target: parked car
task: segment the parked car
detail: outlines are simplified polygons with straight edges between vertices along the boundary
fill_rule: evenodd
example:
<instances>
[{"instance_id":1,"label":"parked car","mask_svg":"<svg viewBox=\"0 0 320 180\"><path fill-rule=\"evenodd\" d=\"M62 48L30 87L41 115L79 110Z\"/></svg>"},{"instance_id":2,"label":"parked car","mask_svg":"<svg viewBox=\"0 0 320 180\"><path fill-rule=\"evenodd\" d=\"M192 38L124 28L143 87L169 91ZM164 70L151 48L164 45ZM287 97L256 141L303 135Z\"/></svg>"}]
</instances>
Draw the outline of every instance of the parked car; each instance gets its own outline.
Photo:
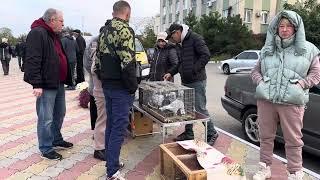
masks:
<instances>
[{"instance_id":1,"label":"parked car","mask_svg":"<svg viewBox=\"0 0 320 180\"><path fill-rule=\"evenodd\" d=\"M254 96L256 87L252 81L249 73L241 73L230 75L227 79L225 85L225 95L221 98L222 106L228 113L230 115L242 123L242 129L244 133L246 139L255 144L259 144L259 135L257 117L257 111L256 100ZM304 118L304 122L302 132L303 132L304 150L309 152L313 154L320 155L320 127L318 122L320 115L320 84L310 89L310 100L306 107ZM276 140L284 144L282 132L280 128L278 128Z\"/></svg>"},{"instance_id":2,"label":"parked car","mask_svg":"<svg viewBox=\"0 0 320 180\"><path fill-rule=\"evenodd\" d=\"M255 65L260 57L260 50L247 50L242 52L236 56L230 59L224 60L219 63L221 63L219 67L223 72L225 74L235 73L237 72L251 70Z\"/></svg>"},{"instance_id":3,"label":"parked car","mask_svg":"<svg viewBox=\"0 0 320 180\"><path fill-rule=\"evenodd\" d=\"M141 71L142 79L147 79L149 75L150 70L150 66L146 51L145 50L142 44L138 38L135 38L136 57L137 62L140 62L141 66Z\"/></svg>"}]
</instances>

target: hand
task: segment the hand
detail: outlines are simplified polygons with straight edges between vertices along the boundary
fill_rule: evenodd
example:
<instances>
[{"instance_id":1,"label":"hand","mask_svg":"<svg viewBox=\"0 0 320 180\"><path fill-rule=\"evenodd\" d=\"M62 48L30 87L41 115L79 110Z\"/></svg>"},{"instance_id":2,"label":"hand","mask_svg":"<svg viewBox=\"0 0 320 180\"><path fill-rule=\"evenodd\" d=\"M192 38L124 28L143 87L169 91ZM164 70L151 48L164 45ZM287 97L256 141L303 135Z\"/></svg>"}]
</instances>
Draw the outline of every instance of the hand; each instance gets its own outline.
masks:
<instances>
[{"instance_id":1,"label":"hand","mask_svg":"<svg viewBox=\"0 0 320 180\"><path fill-rule=\"evenodd\" d=\"M34 89L33 90L33 95L37 97L40 97L42 95L43 91L43 89L41 88L36 88Z\"/></svg>"},{"instance_id":2,"label":"hand","mask_svg":"<svg viewBox=\"0 0 320 180\"><path fill-rule=\"evenodd\" d=\"M169 81L173 78L172 77L170 73L168 73L164 75L163 78L165 80Z\"/></svg>"}]
</instances>

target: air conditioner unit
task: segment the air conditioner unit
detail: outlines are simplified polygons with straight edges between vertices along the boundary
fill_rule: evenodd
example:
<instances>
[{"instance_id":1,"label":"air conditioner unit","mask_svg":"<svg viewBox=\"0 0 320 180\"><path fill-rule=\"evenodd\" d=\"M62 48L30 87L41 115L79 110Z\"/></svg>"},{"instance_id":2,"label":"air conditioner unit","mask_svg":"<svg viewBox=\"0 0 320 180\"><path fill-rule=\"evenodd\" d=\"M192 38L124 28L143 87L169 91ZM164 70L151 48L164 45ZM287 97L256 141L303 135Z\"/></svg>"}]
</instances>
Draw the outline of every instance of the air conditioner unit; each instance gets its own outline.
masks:
<instances>
[{"instance_id":1,"label":"air conditioner unit","mask_svg":"<svg viewBox=\"0 0 320 180\"><path fill-rule=\"evenodd\" d=\"M256 12L255 16L256 14L256 17L260 17L261 16L261 12L259 11L260 12Z\"/></svg>"},{"instance_id":2,"label":"air conditioner unit","mask_svg":"<svg viewBox=\"0 0 320 180\"><path fill-rule=\"evenodd\" d=\"M207 7L212 7L213 3L212 1L208 1L207 3Z\"/></svg>"}]
</instances>

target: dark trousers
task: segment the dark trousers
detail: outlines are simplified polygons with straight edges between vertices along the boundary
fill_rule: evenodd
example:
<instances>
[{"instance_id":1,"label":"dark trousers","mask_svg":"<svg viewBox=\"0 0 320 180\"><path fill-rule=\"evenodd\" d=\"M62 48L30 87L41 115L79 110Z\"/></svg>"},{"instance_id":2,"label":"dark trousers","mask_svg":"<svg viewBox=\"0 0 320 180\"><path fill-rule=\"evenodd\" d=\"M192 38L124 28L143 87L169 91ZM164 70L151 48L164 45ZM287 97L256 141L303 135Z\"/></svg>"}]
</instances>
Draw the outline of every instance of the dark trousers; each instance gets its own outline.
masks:
<instances>
[{"instance_id":1,"label":"dark trousers","mask_svg":"<svg viewBox=\"0 0 320 180\"><path fill-rule=\"evenodd\" d=\"M128 90L124 89L115 89L103 88L105 98L106 102L107 116L107 126L105 136L106 157L107 175L109 178L119 170L119 158L120 154L121 146L124 140L124 137L126 133L126 129L129 123L129 111L133 104L134 97L129 94Z\"/></svg>"},{"instance_id":2,"label":"dark trousers","mask_svg":"<svg viewBox=\"0 0 320 180\"><path fill-rule=\"evenodd\" d=\"M90 113L91 125L91 129L93 130L95 129L95 125L97 118L97 107L96 105L94 96L90 95Z\"/></svg>"},{"instance_id":3,"label":"dark trousers","mask_svg":"<svg viewBox=\"0 0 320 180\"><path fill-rule=\"evenodd\" d=\"M83 64L83 54L81 55L79 55L78 59L77 57L77 62L76 67L77 75L76 84L81 83L85 81L84 75Z\"/></svg>"},{"instance_id":4,"label":"dark trousers","mask_svg":"<svg viewBox=\"0 0 320 180\"><path fill-rule=\"evenodd\" d=\"M22 69L22 57L20 56L18 56L18 64L21 71Z\"/></svg>"},{"instance_id":5,"label":"dark trousers","mask_svg":"<svg viewBox=\"0 0 320 180\"><path fill-rule=\"evenodd\" d=\"M72 63L69 63L71 74L72 82L72 86L73 88L76 84L76 62Z\"/></svg>"},{"instance_id":6,"label":"dark trousers","mask_svg":"<svg viewBox=\"0 0 320 180\"><path fill-rule=\"evenodd\" d=\"M206 97L206 80L202 80L204 81L200 81L188 84L182 84L185 86L192 88L194 88L195 94L195 109L196 111L208 116L210 116L208 111L206 107L206 102L207 104ZM218 132L215 130L213 122L211 118L210 117L210 121L208 121L207 125L208 127L207 132L207 136L213 136L213 135ZM185 133L188 135L192 136L194 135L193 130L193 124L187 124L185 127Z\"/></svg>"},{"instance_id":7,"label":"dark trousers","mask_svg":"<svg viewBox=\"0 0 320 180\"><path fill-rule=\"evenodd\" d=\"M4 75L8 75L9 73L9 66L10 60L1 60L3 70L4 74Z\"/></svg>"}]
</instances>

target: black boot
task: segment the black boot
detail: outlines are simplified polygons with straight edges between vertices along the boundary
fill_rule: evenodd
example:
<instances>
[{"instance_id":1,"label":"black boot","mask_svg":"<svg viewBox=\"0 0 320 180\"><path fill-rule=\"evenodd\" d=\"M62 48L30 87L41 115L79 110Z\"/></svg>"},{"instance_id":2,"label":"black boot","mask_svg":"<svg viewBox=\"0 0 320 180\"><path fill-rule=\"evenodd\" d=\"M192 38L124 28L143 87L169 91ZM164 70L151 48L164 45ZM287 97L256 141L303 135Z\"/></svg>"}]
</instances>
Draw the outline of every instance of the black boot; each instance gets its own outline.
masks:
<instances>
[{"instance_id":1,"label":"black boot","mask_svg":"<svg viewBox=\"0 0 320 180\"><path fill-rule=\"evenodd\" d=\"M219 135L217 132L216 133L212 135L208 135L207 138L207 144L211 145L212 146L213 146L217 139Z\"/></svg>"},{"instance_id":2,"label":"black boot","mask_svg":"<svg viewBox=\"0 0 320 180\"><path fill-rule=\"evenodd\" d=\"M194 139L194 134L192 133L183 132L183 133L177 136L174 140L175 141L179 141L190 140Z\"/></svg>"}]
</instances>

